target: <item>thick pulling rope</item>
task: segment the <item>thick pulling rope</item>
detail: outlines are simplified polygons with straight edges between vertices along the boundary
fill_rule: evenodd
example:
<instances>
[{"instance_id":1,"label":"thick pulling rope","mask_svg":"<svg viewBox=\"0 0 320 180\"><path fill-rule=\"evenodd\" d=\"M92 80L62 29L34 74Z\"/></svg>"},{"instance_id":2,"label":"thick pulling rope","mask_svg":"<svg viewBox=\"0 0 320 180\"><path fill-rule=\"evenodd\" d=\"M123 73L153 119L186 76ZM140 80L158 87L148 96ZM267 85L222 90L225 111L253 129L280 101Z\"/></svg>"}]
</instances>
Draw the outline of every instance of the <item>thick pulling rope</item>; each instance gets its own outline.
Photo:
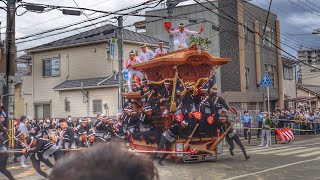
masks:
<instances>
[{"instance_id":1,"label":"thick pulling rope","mask_svg":"<svg viewBox=\"0 0 320 180\"><path fill-rule=\"evenodd\" d=\"M167 154L188 154L192 155L197 153L196 150L186 151L170 151L156 150L152 151L142 150L138 150L130 149L127 151L135 153L150 153ZM20 153L23 151L20 149L12 149L14 150L10 150L0 151L0 154L11 153ZM62 151L78 151L86 149L84 148L80 148L78 149L73 149L65 150L67 149L62 149Z\"/></svg>"},{"instance_id":2,"label":"thick pulling rope","mask_svg":"<svg viewBox=\"0 0 320 180\"><path fill-rule=\"evenodd\" d=\"M188 154L192 155L197 153L196 150L186 151L170 151L156 150L152 151L144 150L136 150L130 149L127 151L135 153L151 153L166 154Z\"/></svg>"}]
</instances>

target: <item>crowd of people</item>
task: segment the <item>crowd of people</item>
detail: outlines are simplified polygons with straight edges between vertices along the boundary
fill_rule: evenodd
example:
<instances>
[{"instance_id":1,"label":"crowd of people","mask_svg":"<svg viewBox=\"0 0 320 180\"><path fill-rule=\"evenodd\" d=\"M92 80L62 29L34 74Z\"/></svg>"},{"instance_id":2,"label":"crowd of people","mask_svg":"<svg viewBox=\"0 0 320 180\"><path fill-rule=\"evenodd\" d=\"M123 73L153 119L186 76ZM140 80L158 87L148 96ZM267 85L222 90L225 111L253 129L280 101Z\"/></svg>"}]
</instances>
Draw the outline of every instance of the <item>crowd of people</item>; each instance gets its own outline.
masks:
<instances>
[{"instance_id":1,"label":"crowd of people","mask_svg":"<svg viewBox=\"0 0 320 180\"><path fill-rule=\"evenodd\" d=\"M296 135L305 134L316 134L320 132L320 117L319 108L312 111L298 108L296 109L290 108L289 110L277 109L270 113L271 125L272 128L287 128L287 127L291 128ZM241 118L241 122L243 123L245 140L247 138L249 129L253 127L253 124L256 124L255 128L262 128L262 123L263 115L265 112L264 110L260 110L259 114L254 119L252 114L249 113L249 111L244 111L244 115ZM257 134L257 138L259 138L261 134L261 129L258 129Z\"/></svg>"}]
</instances>

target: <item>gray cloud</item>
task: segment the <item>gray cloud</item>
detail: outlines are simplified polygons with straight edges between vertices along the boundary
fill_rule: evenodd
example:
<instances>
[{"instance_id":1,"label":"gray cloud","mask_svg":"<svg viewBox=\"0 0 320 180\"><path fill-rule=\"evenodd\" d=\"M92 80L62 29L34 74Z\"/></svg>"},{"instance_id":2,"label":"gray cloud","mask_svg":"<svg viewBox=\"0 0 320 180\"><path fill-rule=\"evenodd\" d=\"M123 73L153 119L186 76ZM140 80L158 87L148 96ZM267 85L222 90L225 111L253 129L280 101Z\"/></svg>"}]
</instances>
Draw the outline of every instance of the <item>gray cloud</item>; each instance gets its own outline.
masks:
<instances>
[{"instance_id":1,"label":"gray cloud","mask_svg":"<svg viewBox=\"0 0 320 180\"><path fill-rule=\"evenodd\" d=\"M311 35L314 29L320 28L320 8L318 12L316 10L315 6L310 3L312 3L320 7L320 3L319 0L307 0L299 1L307 4L302 4L297 0L273 0L271 11L277 15L281 24L282 42L296 49L300 49L320 48L320 35ZM269 0L254 0L251 2L267 10ZM292 54L296 56L297 52L291 48L282 45L282 48L290 52ZM315 10L313 10L309 7L315 8ZM301 35L303 34L309 34L307 35Z\"/></svg>"}]
</instances>

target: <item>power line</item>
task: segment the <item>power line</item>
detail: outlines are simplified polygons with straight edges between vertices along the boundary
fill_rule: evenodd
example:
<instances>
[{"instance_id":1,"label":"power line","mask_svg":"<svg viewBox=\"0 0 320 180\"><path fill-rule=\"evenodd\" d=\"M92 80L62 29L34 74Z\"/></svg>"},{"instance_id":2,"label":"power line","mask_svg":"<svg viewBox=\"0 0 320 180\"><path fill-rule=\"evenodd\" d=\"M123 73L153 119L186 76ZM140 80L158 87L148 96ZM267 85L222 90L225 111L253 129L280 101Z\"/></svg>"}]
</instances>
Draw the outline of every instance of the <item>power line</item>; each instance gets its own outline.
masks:
<instances>
[{"instance_id":1,"label":"power line","mask_svg":"<svg viewBox=\"0 0 320 180\"><path fill-rule=\"evenodd\" d=\"M295 2L291 1L293 0L288 0L289 2L307 11L314 15L319 16L320 16L319 14L313 12L308 9L306 9L306 8L301 6ZM299 0L299 2L300 2L300 1Z\"/></svg>"},{"instance_id":2,"label":"power line","mask_svg":"<svg viewBox=\"0 0 320 180\"><path fill-rule=\"evenodd\" d=\"M320 6L318 6L312 2L309 1L309 0L305 0L317 8L319 8L320 10Z\"/></svg>"},{"instance_id":3,"label":"power line","mask_svg":"<svg viewBox=\"0 0 320 180\"><path fill-rule=\"evenodd\" d=\"M50 34L44 37L40 37L28 40L27 40L16 42L16 44L19 44L33 41L46 38L62 34L77 30L85 28L92 26L94 26L101 23L106 22L110 22L110 20L108 19L106 20L100 21L96 23L92 23L92 24L76 28L72 29L57 33L53 34Z\"/></svg>"},{"instance_id":4,"label":"power line","mask_svg":"<svg viewBox=\"0 0 320 180\"><path fill-rule=\"evenodd\" d=\"M297 1L301 4L303 4L310 9L317 12L318 13L320 12L316 9L315 9L304 2L302 2L299 0Z\"/></svg>"},{"instance_id":5,"label":"power line","mask_svg":"<svg viewBox=\"0 0 320 180\"><path fill-rule=\"evenodd\" d=\"M243 23L241 23L238 21L235 22L231 21L217 13L213 11L209 8L205 6L196 0L194 0L196 3L207 9L213 13L224 19L226 19L231 22L234 23L241 25L247 29L248 29L248 31L252 33L257 33L261 38L261 35L257 32L256 32L248 27L244 26ZM320 70L320 68L315 67L307 63L296 58L296 57L285 50L281 48L275 44L271 41L267 39L264 40L268 41L271 44L275 46L275 47L288 55L292 57L298 61L304 64L314 68ZM222 10L220 9L215 5L209 1L208 1L209 3L218 9L225 14L230 17L232 17L233 20L235 20L234 18Z\"/></svg>"},{"instance_id":6,"label":"power line","mask_svg":"<svg viewBox=\"0 0 320 180\"><path fill-rule=\"evenodd\" d=\"M314 46L315 45L308 44L304 41L300 41L288 36L285 34L280 32L281 36L283 36L287 38L287 41L294 42L292 41L299 43L299 47L301 43L302 45L303 43L304 47L306 47L310 49L315 48L319 48ZM260 21L264 21L259 17L258 17L251 13L253 12L248 9L245 11L248 12L250 14L249 18L254 17L257 19L259 19ZM266 7L267 7L267 6L258 1L256 2L258 2L262 5ZM274 26L272 24L268 23L270 26ZM246 14L244 12L244 10L242 11L245 16ZM255 23L254 22L249 20L249 22ZM247 19L244 17L247 21L249 19ZM266 1L268 0L264 0Z\"/></svg>"},{"instance_id":7,"label":"power line","mask_svg":"<svg viewBox=\"0 0 320 180\"><path fill-rule=\"evenodd\" d=\"M64 6L53 5L43 4L28 3L24 2L24 6L32 5L37 6L43 6L41 7L49 8L51 10L56 9L60 10L65 9L73 9L85 11L89 11L101 13L114 15L127 16L147 17L160 17L158 16L147 15L143 15L132 13L126 13L112 12L108 11L98 10L87 8L78 7Z\"/></svg>"},{"instance_id":8,"label":"power line","mask_svg":"<svg viewBox=\"0 0 320 180\"><path fill-rule=\"evenodd\" d=\"M82 21L78 22L63 26L40 32L33 34L18 38L15 40L26 39L32 37L37 36L48 33L55 31L61 30L74 26L79 25L90 21L88 20L84 20L86 21ZM95 20L103 18L114 14L115 13L116 13L128 10L142 6L147 5L150 3L153 3L160 0L150 0L143 3L140 3L140 4L128 7L115 11L112 13L107 14L96 17L91 19L91 20Z\"/></svg>"},{"instance_id":9,"label":"power line","mask_svg":"<svg viewBox=\"0 0 320 180\"><path fill-rule=\"evenodd\" d=\"M20 31L25 29L29 29L29 28L43 24L63 17L66 15L63 15L52 19L50 19L46 21L44 21L40 23L34 24L26 27L20 28L22 29L18 29L15 31ZM100 2L90 6L88 7L93 7L100 4L104 3L108 1L109 1L111 0L107 0Z\"/></svg>"},{"instance_id":10,"label":"power line","mask_svg":"<svg viewBox=\"0 0 320 180\"><path fill-rule=\"evenodd\" d=\"M304 25L303 24L302 22L293 17L292 17L288 20L290 20L296 23L301 24L302 24L302 26L312 30L313 32L314 30L314 29ZM282 14L280 13L278 12L282 10L277 9L279 8L273 7L273 10L279 14ZM258 0L255 1L257 2L265 7L266 7L268 6L262 3ZM264 1L268 3L268 1L266 0Z\"/></svg>"},{"instance_id":11,"label":"power line","mask_svg":"<svg viewBox=\"0 0 320 180\"><path fill-rule=\"evenodd\" d=\"M92 24L93 24L91 19L83 12L85 11L81 11L91 23ZM77 7L79 7L79 6L75 0L72 1L76 4ZM94 26L96 27L95 24Z\"/></svg>"},{"instance_id":12,"label":"power line","mask_svg":"<svg viewBox=\"0 0 320 180\"><path fill-rule=\"evenodd\" d=\"M31 37L38 36L43 34L50 33L51 31L51 29L49 33L48 31L48 29L47 31L38 33L33 35L28 35ZM190 13L185 13L176 15L177 16L181 16L189 14ZM65 31L67 32L71 32L71 31L80 29L82 28L73 28L75 29L68 31L70 30ZM29 40L31 41L35 40L42 39L42 37L40 38L39 37L31 40ZM153 8L155 7L163 1L159 1L158 4L153 7L149 7L149 8ZM198 12L197 13L205 11L206 11L208 10L203 10L201 11L195 11L195 13ZM62 27L60 28L62 29L68 28L64 26ZM29 42L29 41L28 41L22 41L24 42L20 42L18 43ZM138 10L146 9L145 8L145 7L142 8ZM59 30L61 29L59 28L60 29L54 29L54 31ZM230 5L229 3L228 5L222 7L226 7ZM159 20L162 20L164 18L166 17L164 17ZM17 40L21 40L19 37ZM62 32L61 34L66 33L64 32ZM54 18L56 19L60 18L59 16L58 18ZM56 34L60 34L61 33L56 33ZM30 25L28 28L31 27ZM43 37L43 38L47 38L45 37ZM51 36L53 35L48 35ZM154 1L153 3L155 3ZM93 4L92 6L94 6ZM89 7L91 7L90 5ZM44 21L43 23L45 23ZM88 27L87 25L86 27Z\"/></svg>"},{"instance_id":13,"label":"power line","mask_svg":"<svg viewBox=\"0 0 320 180\"><path fill-rule=\"evenodd\" d=\"M272 2L272 0L270 0L268 12L265 24L263 31L262 37L264 37L267 25L270 13Z\"/></svg>"},{"instance_id":14,"label":"power line","mask_svg":"<svg viewBox=\"0 0 320 180\"><path fill-rule=\"evenodd\" d=\"M284 34L280 32L281 35L283 36L285 36L280 38L284 39L284 37L289 38L284 40L291 42L289 43L297 44L294 46L298 46L298 48L301 48L301 44L305 44L302 46L310 49L316 48L318 48L313 46L315 45L308 45L305 43L301 42L289 37ZM256 16L251 13L251 11L249 11L249 8L246 12L248 12L250 14L250 18L252 17L256 17L255 18L260 20L261 22L262 20L261 18ZM244 16L243 16L245 20L247 20L252 23L254 24L254 20L250 21L252 20L247 18ZM288 47L288 45L289 44L283 43L281 40L280 43ZM243 9L242 11L245 16L246 14L246 13L245 14ZM298 42L300 44L298 44L294 42ZM292 48L291 45L289 47ZM272 27L272 24L271 25Z\"/></svg>"}]
</instances>

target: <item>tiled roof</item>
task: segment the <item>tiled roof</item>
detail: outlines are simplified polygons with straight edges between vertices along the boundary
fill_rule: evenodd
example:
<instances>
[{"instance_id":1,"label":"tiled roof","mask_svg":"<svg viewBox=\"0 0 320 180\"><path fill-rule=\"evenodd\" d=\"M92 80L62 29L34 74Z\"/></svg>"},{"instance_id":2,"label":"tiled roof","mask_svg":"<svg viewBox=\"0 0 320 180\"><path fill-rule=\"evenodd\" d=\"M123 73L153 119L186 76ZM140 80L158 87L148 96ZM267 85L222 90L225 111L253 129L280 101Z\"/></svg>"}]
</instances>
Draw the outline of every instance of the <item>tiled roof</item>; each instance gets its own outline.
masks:
<instances>
[{"instance_id":1,"label":"tiled roof","mask_svg":"<svg viewBox=\"0 0 320 180\"><path fill-rule=\"evenodd\" d=\"M311 93L312 94L318 97L320 97L320 86L314 85L298 84L297 83L297 87Z\"/></svg>"},{"instance_id":2,"label":"tiled roof","mask_svg":"<svg viewBox=\"0 0 320 180\"><path fill-rule=\"evenodd\" d=\"M65 81L52 89L59 91L64 90L78 89L81 88L81 85L83 82L83 86L82 87L85 89L92 88L96 88L110 86L118 86L118 79L116 79L112 76L113 77L107 77L91 78L87 79L69 80Z\"/></svg>"},{"instance_id":3,"label":"tiled roof","mask_svg":"<svg viewBox=\"0 0 320 180\"><path fill-rule=\"evenodd\" d=\"M299 62L295 60L285 57L282 57L283 66L284 65L292 65L300 63Z\"/></svg>"},{"instance_id":4,"label":"tiled roof","mask_svg":"<svg viewBox=\"0 0 320 180\"><path fill-rule=\"evenodd\" d=\"M72 45L101 41L112 38L117 27L111 24L107 24L107 25L94 29L89 30L85 32L74 35L61 39L42 45L26 50L29 51L38 51L43 49L54 48L58 48L63 46ZM124 41L128 41L139 42L150 44L157 45L159 40L155 38L139 33L130 30L124 29L123 33L123 37ZM168 45L167 41L165 45Z\"/></svg>"}]
</instances>

